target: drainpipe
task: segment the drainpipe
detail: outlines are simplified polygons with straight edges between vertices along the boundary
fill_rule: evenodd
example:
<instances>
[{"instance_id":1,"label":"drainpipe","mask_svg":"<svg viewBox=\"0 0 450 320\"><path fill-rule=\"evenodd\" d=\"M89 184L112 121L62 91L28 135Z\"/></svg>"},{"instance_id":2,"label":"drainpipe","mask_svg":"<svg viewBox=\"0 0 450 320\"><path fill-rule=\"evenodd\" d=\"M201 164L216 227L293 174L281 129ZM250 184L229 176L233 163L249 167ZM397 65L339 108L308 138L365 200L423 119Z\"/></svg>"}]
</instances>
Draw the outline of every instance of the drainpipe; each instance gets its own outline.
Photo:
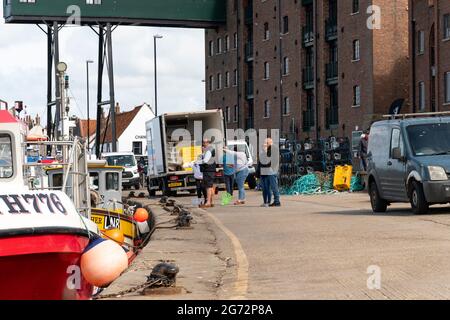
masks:
<instances>
[{"instance_id":1,"label":"drainpipe","mask_svg":"<svg viewBox=\"0 0 450 320\"><path fill-rule=\"evenodd\" d=\"M440 78L440 56L439 52L440 46L440 25L441 27L440 20L440 12L439 5L440 1L435 1L435 8L434 12L435 16L435 26L434 30L435 34L435 69L436 73L435 80L436 85L435 89L436 101L436 112L440 112L440 101L441 103L440 94L440 87L441 83Z\"/></svg>"},{"instance_id":2,"label":"drainpipe","mask_svg":"<svg viewBox=\"0 0 450 320\"><path fill-rule=\"evenodd\" d=\"M315 102L316 132L316 141L320 140L319 123L319 114L318 91L318 19L318 0L313 0L313 6L314 28L314 98Z\"/></svg>"},{"instance_id":3,"label":"drainpipe","mask_svg":"<svg viewBox=\"0 0 450 320\"><path fill-rule=\"evenodd\" d=\"M242 121L244 111L240 109L242 105L241 100L241 85L242 85L241 81L240 59L240 53L241 37L243 41L243 32L241 36L240 29L240 23L241 7L238 2L237 8L236 21L237 44L236 53L236 59L237 81L237 100L238 116L237 114L238 120L238 127L240 128L244 128ZM245 14L245 10L244 8L244 12ZM233 41L234 43L234 39L233 37Z\"/></svg>"},{"instance_id":4,"label":"drainpipe","mask_svg":"<svg viewBox=\"0 0 450 320\"><path fill-rule=\"evenodd\" d=\"M414 18L414 6L411 2L411 40L411 45L412 75L412 101L413 113L417 113L416 96L416 22Z\"/></svg>"},{"instance_id":5,"label":"drainpipe","mask_svg":"<svg viewBox=\"0 0 450 320\"><path fill-rule=\"evenodd\" d=\"M284 97L283 92L283 51L282 30L282 15L281 0L278 0L278 10L279 30L278 34L279 38L279 76L280 82L279 80L280 88L280 95L279 93L280 100L279 105L280 103L280 136L283 136L284 125L283 120L284 120L283 113L283 101Z\"/></svg>"}]
</instances>

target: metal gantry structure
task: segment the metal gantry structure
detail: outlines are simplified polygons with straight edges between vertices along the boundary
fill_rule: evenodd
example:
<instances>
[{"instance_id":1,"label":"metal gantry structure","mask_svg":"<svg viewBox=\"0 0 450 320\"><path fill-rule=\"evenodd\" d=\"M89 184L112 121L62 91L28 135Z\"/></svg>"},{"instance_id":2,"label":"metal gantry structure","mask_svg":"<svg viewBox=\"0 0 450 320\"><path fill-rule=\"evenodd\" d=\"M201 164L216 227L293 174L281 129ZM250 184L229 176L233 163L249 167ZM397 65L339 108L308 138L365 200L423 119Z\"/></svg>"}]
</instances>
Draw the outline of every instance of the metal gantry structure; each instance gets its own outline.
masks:
<instances>
[{"instance_id":1,"label":"metal gantry structure","mask_svg":"<svg viewBox=\"0 0 450 320\"><path fill-rule=\"evenodd\" d=\"M58 128L61 121L61 83L56 71L56 67L60 61L59 31L67 24L74 22L91 28L98 35L98 68L97 101L96 156L100 156L102 143L101 138L102 128L107 128L110 124L112 135L112 151L117 151L115 96L112 34L115 28L120 25L172 27L197 28L216 28L226 22L226 1L220 0L106 0L98 1L76 0L41 0L37 1L9 0L3 0L4 16L6 23L27 24L35 24L47 34L47 128L49 139L58 140ZM109 82L109 99L104 101L103 92L103 78L105 66ZM106 121L103 127L103 108L109 104L109 112Z\"/></svg>"}]
</instances>

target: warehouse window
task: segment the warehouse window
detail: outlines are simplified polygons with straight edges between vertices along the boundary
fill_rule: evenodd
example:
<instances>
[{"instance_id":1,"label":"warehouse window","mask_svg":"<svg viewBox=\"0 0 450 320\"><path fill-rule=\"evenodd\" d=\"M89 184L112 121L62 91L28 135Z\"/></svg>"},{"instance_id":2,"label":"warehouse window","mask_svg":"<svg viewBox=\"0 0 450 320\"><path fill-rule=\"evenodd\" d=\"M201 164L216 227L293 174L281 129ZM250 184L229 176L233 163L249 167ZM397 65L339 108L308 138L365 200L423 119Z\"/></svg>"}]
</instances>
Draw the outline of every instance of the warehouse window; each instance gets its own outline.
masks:
<instances>
[{"instance_id":1,"label":"warehouse window","mask_svg":"<svg viewBox=\"0 0 450 320\"><path fill-rule=\"evenodd\" d=\"M213 56L214 54L214 43L213 41L209 41L209 56Z\"/></svg>"},{"instance_id":2,"label":"warehouse window","mask_svg":"<svg viewBox=\"0 0 450 320\"><path fill-rule=\"evenodd\" d=\"M288 16L284 16L283 19L283 28L282 32L283 34L287 34L289 31L289 20Z\"/></svg>"},{"instance_id":3,"label":"warehouse window","mask_svg":"<svg viewBox=\"0 0 450 320\"><path fill-rule=\"evenodd\" d=\"M227 106L225 109L225 118L227 123L228 123L232 122L230 121L231 117L230 112L230 108Z\"/></svg>"},{"instance_id":4,"label":"warehouse window","mask_svg":"<svg viewBox=\"0 0 450 320\"><path fill-rule=\"evenodd\" d=\"M353 0L352 7L352 13L355 14L359 12L359 6L360 8L359 0Z\"/></svg>"},{"instance_id":5,"label":"warehouse window","mask_svg":"<svg viewBox=\"0 0 450 320\"><path fill-rule=\"evenodd\" d=\"M444 35L444 39L450 39L450 14L445 14L443 18Z\"/></svg>"},{"instance_id":6,"label":"warehouse window","mask_svg":"<svg viewBox=\"0 0 450 320\"><path fill-rule=\"evenodd\" d=\"M238 107L236 104L234 107L233 122L237 123L238 121Z\"/></svg>"},{"instance_id":7,"label":"warehouse window","mask_svg":"<svg viewBox=\"0 0 450 320\"><path fill-rule=\"evenodd\" d=\"M264 40L269 40L270 36L269 25L266 21L266 23L264 23Z\"/></svg>"},{"instance_id":8,"label":"warehouse window","mask_svg":"<svg viewBox=\"0 0 450 320\"><path fill-rule=\"evenodd\" d=\"M267 99L264 103L264 118L269 118L270 116L270 101L268 100Z\"/></svg>"},{"instance_id":9,"label":"warehouse window","mask_svg":"<svg viewBox=\"0 0 450 320\"><path fill-rule=\"evenodd\" d=\"M450 103L450 72L446 72L445 75L445 99L446 103Z\"/></svg>"},{"instance_id":10,"label":"warehouse window","mask_svg":"<svg viewBox=\"0 0 450 320\"><path fill-rule=\"evenodd\" d=\"M265 62L264 65L264 78L262 79L266 80L270 78L270 66L268 62Z\"/></svg>"},{"instance_id":11,"label":"warehouse window","mask_svg":"<svg viewBox=\"0 0 450 320\"><path fill-rule=\"evenodd\" d=\"M237 86L238 84L238 72L236 68L234 71L233 82L233 86Z\"/></svg>"},{"instance_id":12,"label":"warehouse window","mask_svg":"<svg viewBox=\"0 0 450 320\"><path fill-rule=\"evenodd\" d=\"M222 38L218 38L217 41L217 54L221 54L223 49L222 46Z\"/></svg>"},{"instance_id":13,"label":"warehouse window","mask_svg":"<svg viewBox=\"0 0 450 320\"><path fill-rule=\"evenodd\" d=\"M423 31L418 31L418 53L420 54L424 54L425 50L425 32Z\"/></svg>"},{"instance_id":14,"label":"warehouse window","mask_svg":"<svg viewBox=\"0 0 450 320\"><path fill-rule=\"evenodd\" d=\"M288 75L289 73L289 58L287 57L286 56L283 60L283 75Z\"/></svg>"},{"instance_id":15,"label":"warehouse window","mask_svg":"<svg viewBox=\"0 0 450 320\"><path fill-rule=\"evenodd\" d=\"M230 40L228 35L226 36L225 37L225 52L228 52L230 49Z\"/></svg>"},{"instance_id":16,"label":"warehouse window","mask_svg":"<svg viewBox=\"0 0 450 320\"><path fill-rule=\"evenodd\" d=\"M222 88L222 75L223 74L219 73L217 75L217 90L221 90Z\"/></svg>"},{"instance_id":17,"label":"warehouse window","mask_svg":"<svg viewBox=\"0 0 450 320\"><path fill-rule=\"evenodd\" d=\"M361 103L361 90L359 85L353 87L353 106L355 107L359 107Z\"/></svg>"},{"instance_id":18,"label":"warehouse window","mask_svg":"<svg viewBox=\"0 0 450 320\"><path fill-rule=\"evenodd\" d=\"M225 74L225 88L228 88L230 85L230 74L231 73L227 72Z\"/></svg>"},{"instance_id":19,"label":"warehouse window","mask_svg":"<svg viewBox=\"0 0 450 320\"><path fill-rule=\"evenodd\" d=\"M420 83L419 81L419 109L420 111L424 111L425 109L425 84L422 80Z\"/></svg>"},{"instance_id":20,"label":"warehouse window","mask_svg":"<svg viewBox=\"0 0 450 320\"><path fill-rule=\"evenodd\" d=\"M215 77L211 76L209 78L209 91L213 91L214 89L214 78Z\"/></svg>"},{"instance_id":21,"label":"warehouse window","mask_svg":"<svg viewBox=\"0 0 450 320\"><path fill-rule=\"evenodd\" d=\"M289 97L285 97L284 99L283 108L283 115L289 115L290 113L290 102Z\"/></svg>"},{"instance_id":22,"label":"warehouse window","mask_svg":"<svg viewBox=\"0 0 450 320\"><path fill-rule=\"evenodd\" d=\"M353 43L353 61L359 61L360 59L360 41L358 40L354 40Z\"/></svg>"},{"instance_id":23,"label":"warehouse window","mask_svg":"<svg viewBox=\"0 0 450 320\"><path fill-rule=\"evenodd\" d=\"M237 49L238 45L238 37L237 33L234 33L233 48L236 49Z\"/></svg>"}]
</instances>

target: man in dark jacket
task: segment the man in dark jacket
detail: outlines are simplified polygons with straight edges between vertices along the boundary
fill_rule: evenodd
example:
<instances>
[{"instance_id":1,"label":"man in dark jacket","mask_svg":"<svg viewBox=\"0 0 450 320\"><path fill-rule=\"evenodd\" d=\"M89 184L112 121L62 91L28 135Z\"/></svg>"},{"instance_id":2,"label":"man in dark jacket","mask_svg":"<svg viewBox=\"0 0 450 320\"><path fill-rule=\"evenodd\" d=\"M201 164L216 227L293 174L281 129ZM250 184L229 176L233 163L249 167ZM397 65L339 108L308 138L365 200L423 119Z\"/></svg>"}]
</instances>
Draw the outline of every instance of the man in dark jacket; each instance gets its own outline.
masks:
<instances>
[{"instance_id":1,"label":"man in dark jacket","mask_svg":"<svg viewBox=\"0 0 450 320\"><path fill-rule=\"evenodd\" d=\"M213 201L214 191L215 190L214 186L214 182L216 171L217 166L216 161L216 151L211 143L211 141L206 138L203 142L203 151L202 160L195 162L200 165L201 172L203 173L203 181L204 187L207 191L207 196L206 203L200 207L204 208L214 207Z\"/></svg>"}]
</instances>

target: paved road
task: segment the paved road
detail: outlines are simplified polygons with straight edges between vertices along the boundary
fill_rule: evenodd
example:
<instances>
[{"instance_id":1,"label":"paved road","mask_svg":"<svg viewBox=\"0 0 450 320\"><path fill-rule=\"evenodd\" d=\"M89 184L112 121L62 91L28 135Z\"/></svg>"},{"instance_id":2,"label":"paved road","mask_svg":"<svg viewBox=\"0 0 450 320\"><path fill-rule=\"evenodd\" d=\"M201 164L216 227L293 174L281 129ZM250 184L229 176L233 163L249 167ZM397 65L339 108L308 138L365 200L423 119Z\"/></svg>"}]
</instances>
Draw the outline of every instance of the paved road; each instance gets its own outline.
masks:
<instances>
[{"instance_id":1,"label":"paved road","mask_svg":"<svg viewBox=\"0 0 450 320\"><path fill-rule=\"evenodd\" d=\"M411 214L407 205L394 205L387 214L372 214L366 194L345 194L325 196L311 196L283 197L283 208L260 208L260 193L250 192L246 206L240 207L229 206L210 209L209 213L233 235L242 247L241 258L248 260L248 274L240 275L248 278L248 287L245 298L252 299L450 299L450 208L436 208L427 216L415 216ZM367 283L370 276L367 272L370 265L381 270L381 289L369 289ZM377 286L376 270L369 282L373 287ZM181 198L180 201L188 202L190 198Z\"/></svg>"}]
</instances>

